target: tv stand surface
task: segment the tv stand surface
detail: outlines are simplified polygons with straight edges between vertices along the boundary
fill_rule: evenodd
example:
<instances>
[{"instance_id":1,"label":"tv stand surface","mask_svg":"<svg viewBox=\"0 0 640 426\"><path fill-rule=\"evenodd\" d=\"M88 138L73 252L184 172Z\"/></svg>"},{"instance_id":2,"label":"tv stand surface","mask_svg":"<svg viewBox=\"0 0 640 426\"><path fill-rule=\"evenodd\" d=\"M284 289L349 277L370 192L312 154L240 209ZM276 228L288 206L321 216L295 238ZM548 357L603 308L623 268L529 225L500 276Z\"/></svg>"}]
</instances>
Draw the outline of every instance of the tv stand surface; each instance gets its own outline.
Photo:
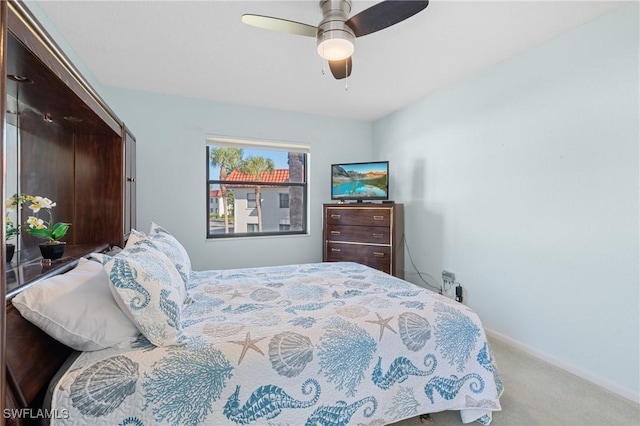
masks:
<instances>
[{"instance_id":1,"label":"tv stand surface","mask_svg":"<svg viewBox=\"0 0 640 426\"><path fill-rule=\"evenodd\" d=\"M394 204L395 202L391 200L370 201L358 200L341 200L337 201L338 206L339 205L360 204Z\"/></svg>"}]
</instances>

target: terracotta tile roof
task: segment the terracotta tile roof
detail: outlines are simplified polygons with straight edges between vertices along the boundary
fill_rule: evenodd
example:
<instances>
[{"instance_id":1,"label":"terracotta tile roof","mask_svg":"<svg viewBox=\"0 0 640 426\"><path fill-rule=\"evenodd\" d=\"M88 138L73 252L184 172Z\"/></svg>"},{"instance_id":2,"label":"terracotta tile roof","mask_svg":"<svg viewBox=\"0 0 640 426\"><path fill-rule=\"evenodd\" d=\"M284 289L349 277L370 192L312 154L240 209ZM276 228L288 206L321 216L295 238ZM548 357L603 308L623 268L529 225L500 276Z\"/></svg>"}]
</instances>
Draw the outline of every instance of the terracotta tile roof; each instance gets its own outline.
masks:
<instances>
[{"instance_id":1,"label":"terracotta tile roof","mask_svg":"<svg viewBox=\"0 0 640 426\"><path fill-rule=\"evenodd\" d=\"M266 171L261 173L260 178L256 179L253 175L236 170L234 170L228 175L227 180L234 181L259 181L267 183L273 182L278 183L284 183L289 182L289 169L276 169L270 172Z\"/></svg>"},{"instance_id":2,"label":"terracotta tile roof","mask_svg":"<svg viewBox=\"0 0 640 426\"><path fill-rule=\"evenodd\" d=\"M219 190L211 190L210 193L210 197L221 197L222 195L222 191L218 189Z\"/></svg>"}]
</instances>

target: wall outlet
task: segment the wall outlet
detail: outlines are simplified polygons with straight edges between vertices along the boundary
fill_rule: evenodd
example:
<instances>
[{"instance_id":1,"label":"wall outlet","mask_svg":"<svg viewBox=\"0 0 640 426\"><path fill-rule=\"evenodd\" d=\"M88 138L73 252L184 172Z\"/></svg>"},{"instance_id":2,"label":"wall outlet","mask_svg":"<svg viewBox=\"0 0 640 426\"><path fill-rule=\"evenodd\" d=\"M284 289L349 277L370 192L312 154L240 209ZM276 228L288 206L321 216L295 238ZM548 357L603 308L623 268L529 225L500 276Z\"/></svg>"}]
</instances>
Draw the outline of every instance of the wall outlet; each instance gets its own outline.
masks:
<instances>
[{"instance_id":1,"label":"wall outlet","mask_svg":"<svg viewBox=\"0 0 640 426\"><path fill-rule=\"evenodd\" d=\"M451 284L455 283L455 273L444 270L442 272L442 278L444 283L447 284Z\"/></svg>"}]
</instances>

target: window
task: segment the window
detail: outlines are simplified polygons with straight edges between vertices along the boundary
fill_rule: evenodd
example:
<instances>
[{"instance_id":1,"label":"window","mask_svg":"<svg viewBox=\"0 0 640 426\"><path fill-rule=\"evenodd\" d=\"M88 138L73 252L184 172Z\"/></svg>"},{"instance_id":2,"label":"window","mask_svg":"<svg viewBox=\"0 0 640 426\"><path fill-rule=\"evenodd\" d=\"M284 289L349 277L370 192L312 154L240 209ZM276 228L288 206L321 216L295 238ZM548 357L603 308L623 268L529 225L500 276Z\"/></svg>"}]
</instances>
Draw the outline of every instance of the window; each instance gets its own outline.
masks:
<instances>
[{"instance_id":1,"label":"window","mask_svg":"<svg viewBox=\"0 0 640 426\"><path fill-rule=\"evenodd\" d=\"M279 208L283 208L288 209L289 207L289 193L280 193L279 196L280 196L279 201Z\"/></svg>"},{"instance_id":2,"label":"window","mask_svg":"<svg viewBox=\"0 0 640 426\"><path fill-rule=\"evenodd\" d=\"M216 199L218 214L207 213L207 238L238 237L245 236L307 234L307 205L308 193L307 176L309 147L297 144L220 138L208 138L206 150L207 168L207 205L211 206Z\"/></svg>"},{"instance_id":3,"label":"window","mask_svg":"<svg viewBox=\"0 0 640 426\"><path fill-rule=\"evenodd\" d=\"M256 202L256 197L255 193L248 193L246 194L247 206L245 207L250 208L255 208L257 207Z\"/></svg>"}]
</instances>

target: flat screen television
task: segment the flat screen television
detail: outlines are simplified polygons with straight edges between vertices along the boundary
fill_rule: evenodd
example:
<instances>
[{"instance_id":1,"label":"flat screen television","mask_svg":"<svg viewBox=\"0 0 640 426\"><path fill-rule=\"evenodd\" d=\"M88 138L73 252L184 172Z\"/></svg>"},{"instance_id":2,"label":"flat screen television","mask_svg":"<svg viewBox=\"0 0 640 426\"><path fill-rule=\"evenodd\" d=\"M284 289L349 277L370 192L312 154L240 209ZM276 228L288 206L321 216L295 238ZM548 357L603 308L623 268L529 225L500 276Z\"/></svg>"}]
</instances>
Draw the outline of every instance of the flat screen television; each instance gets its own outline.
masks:
<instances>
[{"instance_id":1,"label":"flat screen television","mask_svg":"<svg viewBox=\"0 0 640 426\"><path fill-rule=\"evenodd\" d=\"M389 165L388 161L378 161L376 162L348 163L332 164L332 187L331 200L354 200L360 202L375 200L389 200Z\"/></svg>"}]
</instances>

